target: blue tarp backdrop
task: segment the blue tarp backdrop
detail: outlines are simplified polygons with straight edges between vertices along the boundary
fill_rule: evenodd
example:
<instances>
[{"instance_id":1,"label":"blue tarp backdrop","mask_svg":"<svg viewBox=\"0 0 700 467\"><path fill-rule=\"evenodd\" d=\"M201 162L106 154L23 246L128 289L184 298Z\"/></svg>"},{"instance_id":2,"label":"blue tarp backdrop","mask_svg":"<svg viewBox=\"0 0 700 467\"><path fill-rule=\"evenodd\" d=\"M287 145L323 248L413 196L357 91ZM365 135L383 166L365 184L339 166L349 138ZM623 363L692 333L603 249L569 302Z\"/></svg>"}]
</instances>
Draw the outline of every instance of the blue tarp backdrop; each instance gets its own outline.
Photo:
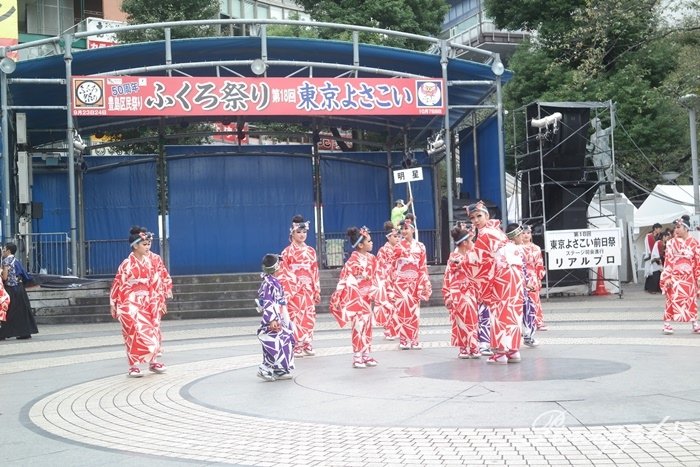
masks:
<instances>
[{"instance_id":1,"label":"blue tarp backdrop","mask_svg":"<svg viewBox=\"0 0 700 467\"><path fill-rule=\"evenodd\" d=\"M500 192L504 176L499 167L499 156L498 145L492 142L498 140L498 130L497 119L494 115L477 126L477 142L478 164L479 173L477 178L480 182L478 197L476 191L476 181L474 163L474 149L471 129L463 130L460 136L460 175L463 179L462 192L469 198L479 198L492 201L503 211Z\"/></svg>"},{"instance_id":2,"label":"blue tarp backdrop","mask_svg":"<svg viewBox=\"0 0 700 467\"><path fill-rule=\"evenodd\" d=\"M280 251L289 243L289 228L292 215L301 214L313 224L306 243L316 248L315 190L312 147L308 145L278 145L262 146L207 145L203 146L166 146L169 195L170 270L173 275L243 272L258 271L263 254ZM120 260L128 255L127 236L131 225L142 225L157 233L158 222L156 161L154 156L86 157L88 169L83 175L85 240L92 245L86 249L87 271L105 274L116 270ZM392 169L399 169L403 154L369 153L322 153L320 168L323 231L330 238L343 238L347 227L365 225L377 233L375 252L383 243L382 225L389 217L392 199L408 197L405 184L393 185ZM43 219L34 221L33 232L68 232L69 219L67 177L64 171L35 173L32 199L45 205ZM435 229L433 168L423 167L424 180L412 184L419 229L430 230ZM99 254L113 262L106 267L89 263L98 259L94 244L101 241L116 251Z\"/></svg>"},{"instance_id":3,"label":"blue tarp backdrop","mask_svg":"<svg viewBox=\"0 0 700 467\"><path fill-rule=\"evenodd\" d=\"M170 199L170 269L173 274L196 274L253 271L260 269L260 260L265 253L279 253L288 242L288 230L292 215L299 214L312 221L314 208L311 147L298 145L251 147L223 146L167 146ZM315 238L312 232L306 242L315 247Z\"/></svg>"}]
</instances>

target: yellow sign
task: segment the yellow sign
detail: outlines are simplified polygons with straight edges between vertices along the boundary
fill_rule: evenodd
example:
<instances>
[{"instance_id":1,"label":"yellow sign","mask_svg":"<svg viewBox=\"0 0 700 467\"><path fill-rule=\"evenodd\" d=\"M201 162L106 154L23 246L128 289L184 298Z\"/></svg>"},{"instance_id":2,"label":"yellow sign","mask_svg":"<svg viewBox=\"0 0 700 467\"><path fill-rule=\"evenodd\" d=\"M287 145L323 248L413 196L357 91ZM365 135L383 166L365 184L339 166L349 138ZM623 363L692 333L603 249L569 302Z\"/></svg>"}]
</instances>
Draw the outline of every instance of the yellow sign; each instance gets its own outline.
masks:
<instances>
[{"instance_id":1,"label":"yellow sign","mask_svg":"<svg viewBox=\"0 0 700 467\"><path fill-rule=\"evenodd\" d=\"M17 4L17 0L3 1L0 4L0 46L7 47L18 44L18 25ZM16 52L7 55L12 58L16 58Z\"/></svg>"}]
</instances>

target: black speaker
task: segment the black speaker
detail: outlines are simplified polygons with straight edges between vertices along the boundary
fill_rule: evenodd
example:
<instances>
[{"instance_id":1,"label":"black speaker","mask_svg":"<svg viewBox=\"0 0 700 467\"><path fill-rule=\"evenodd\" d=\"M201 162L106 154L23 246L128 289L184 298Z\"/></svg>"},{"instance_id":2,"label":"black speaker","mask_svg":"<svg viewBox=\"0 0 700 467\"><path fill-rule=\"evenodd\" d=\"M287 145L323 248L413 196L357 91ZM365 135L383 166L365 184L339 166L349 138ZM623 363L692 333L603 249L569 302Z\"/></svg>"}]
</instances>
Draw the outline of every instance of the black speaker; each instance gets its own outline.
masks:
<instances>
[{"instance_id":1,"label":"black speaker","mask_svg":"<svg viewBox=\"0 0 700 467\"><path fill-rule=\"evenodd\" d=\"M591 200L595 193L596 181L586 176L586 147L590 123L590 109L586 107L570 107L533 104L527 107L528 130L528 139L536 142L536 150L526 156L521 165L523 169L530 169L528 176L522 178L523 218L541 218L544 214L547 230L584 229L588 227L587 211ZM588 284L588 269L577 269L575 270L548 270L549 287L566 286ZM532 119L541 119L557 112L561 113L562 117L556 128L552 127L539 129L531 126ZM541 228L533 230L533 241L545 250L545 240ZM540 163L544 177L544 195L541 187ZM542 212L543 201L545 213Z\"/></svg>"},{"instance_id":2,"label":"black speaker","mask_svg":"<svg viewBox=\"0 0 700 467\"><path fill-rule=\"evenodd\" d=\"M525 169L539 167L541 161L546 180L566 182L573 182L584 179L584 172L586 152L586 146L588 142L588 132L590 125L590 109L586 107L575 107L549 106L538 104L531 104L527 109L527 122L528 140L536 142L536 151L524 158L522 164ZM558 111L562 116L561 120L554 126L540 129L532 126L530 121L550 116ZM541 142L541 156L539 149Z\"/></svg>"},{"instance_id":3,"label":"black speaker","mask_svg":"<svg viewBox=\"0 0 700 467\"><path fill-rule=\"evenodd\" d=\"M32 202L31 205L31 215L32 219L42 219L43 217L43 203L39 202Z\"/></svg>"}]
</instances>

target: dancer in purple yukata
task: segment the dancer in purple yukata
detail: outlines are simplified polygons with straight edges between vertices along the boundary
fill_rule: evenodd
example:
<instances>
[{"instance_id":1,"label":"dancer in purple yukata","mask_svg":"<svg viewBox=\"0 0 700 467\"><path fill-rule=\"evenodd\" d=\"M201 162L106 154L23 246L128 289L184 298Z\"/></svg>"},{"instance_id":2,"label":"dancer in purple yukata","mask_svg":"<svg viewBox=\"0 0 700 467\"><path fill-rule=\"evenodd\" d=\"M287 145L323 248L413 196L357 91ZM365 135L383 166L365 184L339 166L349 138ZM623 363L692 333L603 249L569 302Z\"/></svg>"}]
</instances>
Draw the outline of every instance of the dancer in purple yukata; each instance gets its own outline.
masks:
<instances>
[{"instance_id":1,"label":"dancer in purple yukata","mask_svg":"<svg viewBox=\"0 0 700 467\"><path fill-rule=\"evenodd\" d=\"M262 315L261 325L256 334L262 345L263 355L263 361L259 366L257 376L267 381L292 378L290 373L294 368L294 326L289 317L283 288L276 276L279 274L280 261L278 255L268 254L263 257L262 266L263 272L261 276L263 281L258 291L257 306Z\"/></svg>"}]
</instances>

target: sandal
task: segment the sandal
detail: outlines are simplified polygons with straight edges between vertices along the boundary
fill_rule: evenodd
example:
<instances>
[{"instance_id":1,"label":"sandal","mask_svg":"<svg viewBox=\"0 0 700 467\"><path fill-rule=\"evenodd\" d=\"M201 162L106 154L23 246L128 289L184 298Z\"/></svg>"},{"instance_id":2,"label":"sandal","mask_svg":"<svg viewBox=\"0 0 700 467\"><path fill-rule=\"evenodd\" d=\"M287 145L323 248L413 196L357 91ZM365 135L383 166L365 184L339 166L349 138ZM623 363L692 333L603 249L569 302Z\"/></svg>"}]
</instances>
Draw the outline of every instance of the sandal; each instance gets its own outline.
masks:
<instances>
[{"instance_id":1,"label":"sandal","mask_svg":"<svg viewBox=\"0 0 700 467\"><path fill-rule=\"evenodd\" d=\"M153 372L154 373L163 373L167 370L166 366L162 363L158 362L154 362L149 365L149 371Z\"/></svg>"},{"instance_id":2,"label":"sandal","mask_svg":"<svg viewBox=\"0 0 700 467\"><path fill-rule=\"evenodd\" d=\"M128 377L137 378L144 376L144 375L138 367L130 367L127 374Z\"/></svg>"}]
</instances>

